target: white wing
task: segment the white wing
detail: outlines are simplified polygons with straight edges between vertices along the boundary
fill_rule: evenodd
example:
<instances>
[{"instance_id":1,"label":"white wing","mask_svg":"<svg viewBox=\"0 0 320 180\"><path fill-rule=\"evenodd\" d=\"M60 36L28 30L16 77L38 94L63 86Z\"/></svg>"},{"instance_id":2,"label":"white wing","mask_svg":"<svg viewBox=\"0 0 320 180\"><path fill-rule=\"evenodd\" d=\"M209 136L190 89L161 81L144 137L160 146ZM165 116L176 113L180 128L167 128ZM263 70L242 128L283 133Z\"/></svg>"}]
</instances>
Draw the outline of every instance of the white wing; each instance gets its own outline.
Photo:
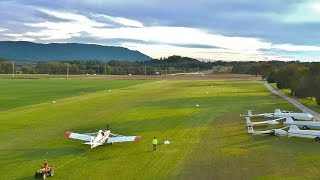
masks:
<instances>
[{"instance_id":1,"label":"white wing","mask_svg":"<svg viewBox=\"0 0 320 180\"><path fill-rule=\"evenodd\" d=\"M141 138L141 136L121 136L119 137L112 137L108 138L108 140L104 143L109 143L122 142L137 141L139 141Z\"/></svg>"},{"instance_id":2,"label":"white wing","mask_svg":"<svg viewBox=\"0 0 320 180\"><path fill-rule=\"evenodd\" d=\"M70 132L66 132L64 136L68 138L76 139L86 141L91 141L92 137L93 139L96 137L85 134L82 134Z\"/></svg>"},{"instance_id":3,"label":"white wing","mask_svg":"<svg viewBox=\"0 0 320 180\"><path fill-rule=\"evenodd\" d=\"M258 117L265 116L265 114L258 114L246 115L242 115L240 114L241 117Z\"/></svg>"},{"instance_id":4,"label":"white wing","mask_svg":"<svg viewBox=\"0 0 320 180\"><path fill-rule=\"evenodd\" d=\"M275 119L274 120L270 120L258 122L252 122L253 125L260 124L266 124L275 125L280 123L277 121L284 119L284 117L281 118Z\"/></svg>"},{"instance_id":5,"label":"white wing","mask_svg":"<svg viewBox=\"0 0 320 180\"><path fill-rule=\"evenodd\" d=\"M285 129L289 127L290 126L286 126L281 128L268 130L260 131L255 131L254 134L267 134L274 135L278 136L287 135L287 132L283 130Z\"/></svg>"}]
</instances>

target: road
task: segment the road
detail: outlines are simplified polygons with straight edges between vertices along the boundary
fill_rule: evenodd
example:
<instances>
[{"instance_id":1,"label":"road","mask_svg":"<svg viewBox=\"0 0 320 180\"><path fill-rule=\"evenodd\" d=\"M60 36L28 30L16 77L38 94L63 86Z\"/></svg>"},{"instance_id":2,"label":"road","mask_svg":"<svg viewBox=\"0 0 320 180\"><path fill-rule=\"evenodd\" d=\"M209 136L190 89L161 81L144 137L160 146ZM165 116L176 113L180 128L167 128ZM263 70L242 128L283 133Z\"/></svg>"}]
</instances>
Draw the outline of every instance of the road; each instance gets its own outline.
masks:
<instances>
[{"instance_id":1,"label":"road","mask_svg":"<svg viewBox=\"0 0 320 180\"><path fill-rule=\"evenodd\" d=\"M282 98L288 101L298 108L302 111L308 113L309 113L314 116L314 117L316 121L320 121L320 114L310 109L294 99L280 93L274 89L271 85L267 84L264 85L272 92L272 93L277 95Z\"/></svg>"}]
</instances>

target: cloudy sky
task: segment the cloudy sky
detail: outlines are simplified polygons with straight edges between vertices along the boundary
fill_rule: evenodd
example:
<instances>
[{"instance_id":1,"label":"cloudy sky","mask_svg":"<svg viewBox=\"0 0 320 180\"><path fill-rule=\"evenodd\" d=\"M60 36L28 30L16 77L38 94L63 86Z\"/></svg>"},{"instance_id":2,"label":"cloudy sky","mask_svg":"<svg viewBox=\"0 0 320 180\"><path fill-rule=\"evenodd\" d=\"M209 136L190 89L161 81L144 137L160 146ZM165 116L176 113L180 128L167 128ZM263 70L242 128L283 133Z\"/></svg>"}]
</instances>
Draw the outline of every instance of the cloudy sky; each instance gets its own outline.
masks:
<instances>
[{"instance_id":1,"label":"cloudy sky","mask_svg":"<svg viewBox=\"0 0 320 180\"><path fill-rule=\"evenodd\" d=\"M105 45L120 46L139 51L155 58L177 55L187 56L205 60L287 60L320 61L320 1L310 0L198 0L191 1L181 0L53 0L0 0L0 40L31 41L40 43L63 42L91 43Z\"/></svg>"}]
</instances>

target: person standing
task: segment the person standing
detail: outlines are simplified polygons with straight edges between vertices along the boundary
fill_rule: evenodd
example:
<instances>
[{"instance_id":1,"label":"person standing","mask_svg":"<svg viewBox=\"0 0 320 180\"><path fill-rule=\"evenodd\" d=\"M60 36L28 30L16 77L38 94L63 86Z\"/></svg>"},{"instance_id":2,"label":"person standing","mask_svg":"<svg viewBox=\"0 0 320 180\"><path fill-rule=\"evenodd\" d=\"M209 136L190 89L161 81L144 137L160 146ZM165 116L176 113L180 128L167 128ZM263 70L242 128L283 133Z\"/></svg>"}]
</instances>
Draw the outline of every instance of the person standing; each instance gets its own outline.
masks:
<instances>
[{"instance_id":1,"label":"person standing","mask_svg":"<svg viewBox=\"0 0 320 180\"><path fill-rule=\"evenodd\" d=\"M152 142L153 146L153 151L156 151L157 147L158 139L157 141L156 137L154 137Z\"/></svg>"},{"instance_id":2,"label":"person standing","mask_svg":"<svg viewBox=\"0 0 320 180\"><path fill-rule=\"evenodd\" d=\"M45 160L43 164L43 167L46 173L48 173L48 162Z\"/></svg>"}]
</instances>

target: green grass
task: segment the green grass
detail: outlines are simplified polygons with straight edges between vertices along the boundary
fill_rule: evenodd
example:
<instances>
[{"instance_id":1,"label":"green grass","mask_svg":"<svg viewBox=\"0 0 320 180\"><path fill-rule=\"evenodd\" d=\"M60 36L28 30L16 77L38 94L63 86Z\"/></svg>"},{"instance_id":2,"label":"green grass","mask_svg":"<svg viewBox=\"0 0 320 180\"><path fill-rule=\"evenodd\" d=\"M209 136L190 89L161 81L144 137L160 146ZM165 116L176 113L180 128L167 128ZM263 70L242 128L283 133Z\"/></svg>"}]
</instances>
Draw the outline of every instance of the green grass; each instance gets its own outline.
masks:
<instances>
[{"instance_id":1,"label":"green grass","mask_svg":"<svg viewBox=\"0 0 320 180\"><path fill-rule=\"evenodd\" d=\"M305 178L306 173L309 177L319 177L320 173L317 169L320 160L317 156L318 143L308 139L262 136L255 136L251 137L247 135L244 119L239 117L239 113L245 113L245 109L251 109L258 113L272 111L276 108L288 109L294 107L285 101L271 94L264 85L253 81L216 81L170 81L150 82L131 86L125 85L116 87L110 92L105 89L96 90L89 93L77 94L71 93L68 98L59 99L55 104L46 101L0 111L0 179L32 179L35 170L45 159L56 168L56 179L207 179L239 179L262 178L266 179L290 177L298 179ZM108 123L113 132L125 135L142 135L141 142L119 143L99 147L92 150L80 141L64 138L63 134L67 131L83 132L92 132L105 128ZM158 152L152 152L151 142L155 135L161 143L168 138L171 142L171 146L159 145ZM31 88L37 85L38 80L29 82ZM55 86L66 86L62 81ZM23 93L28 96L29 90Z\"/></svg>"},{"instance_id":2,"label":"green grass","mask_svg":"<svg viewBox=\"0 0 320 180\"><path fill-rule=\"evenodd\" d=\"M15 80L7 79L0 79L0 110L8 109L18 107L40 103L47 102L51 102L54 100L60 99L73 96L78 96L83 94L97 92L97 91L106 90L124 87L146 82L151 82L144 80L89 80L81 80L49 79L29 80L31 79L13 79Z\"/></svg>"}]
</instances>

